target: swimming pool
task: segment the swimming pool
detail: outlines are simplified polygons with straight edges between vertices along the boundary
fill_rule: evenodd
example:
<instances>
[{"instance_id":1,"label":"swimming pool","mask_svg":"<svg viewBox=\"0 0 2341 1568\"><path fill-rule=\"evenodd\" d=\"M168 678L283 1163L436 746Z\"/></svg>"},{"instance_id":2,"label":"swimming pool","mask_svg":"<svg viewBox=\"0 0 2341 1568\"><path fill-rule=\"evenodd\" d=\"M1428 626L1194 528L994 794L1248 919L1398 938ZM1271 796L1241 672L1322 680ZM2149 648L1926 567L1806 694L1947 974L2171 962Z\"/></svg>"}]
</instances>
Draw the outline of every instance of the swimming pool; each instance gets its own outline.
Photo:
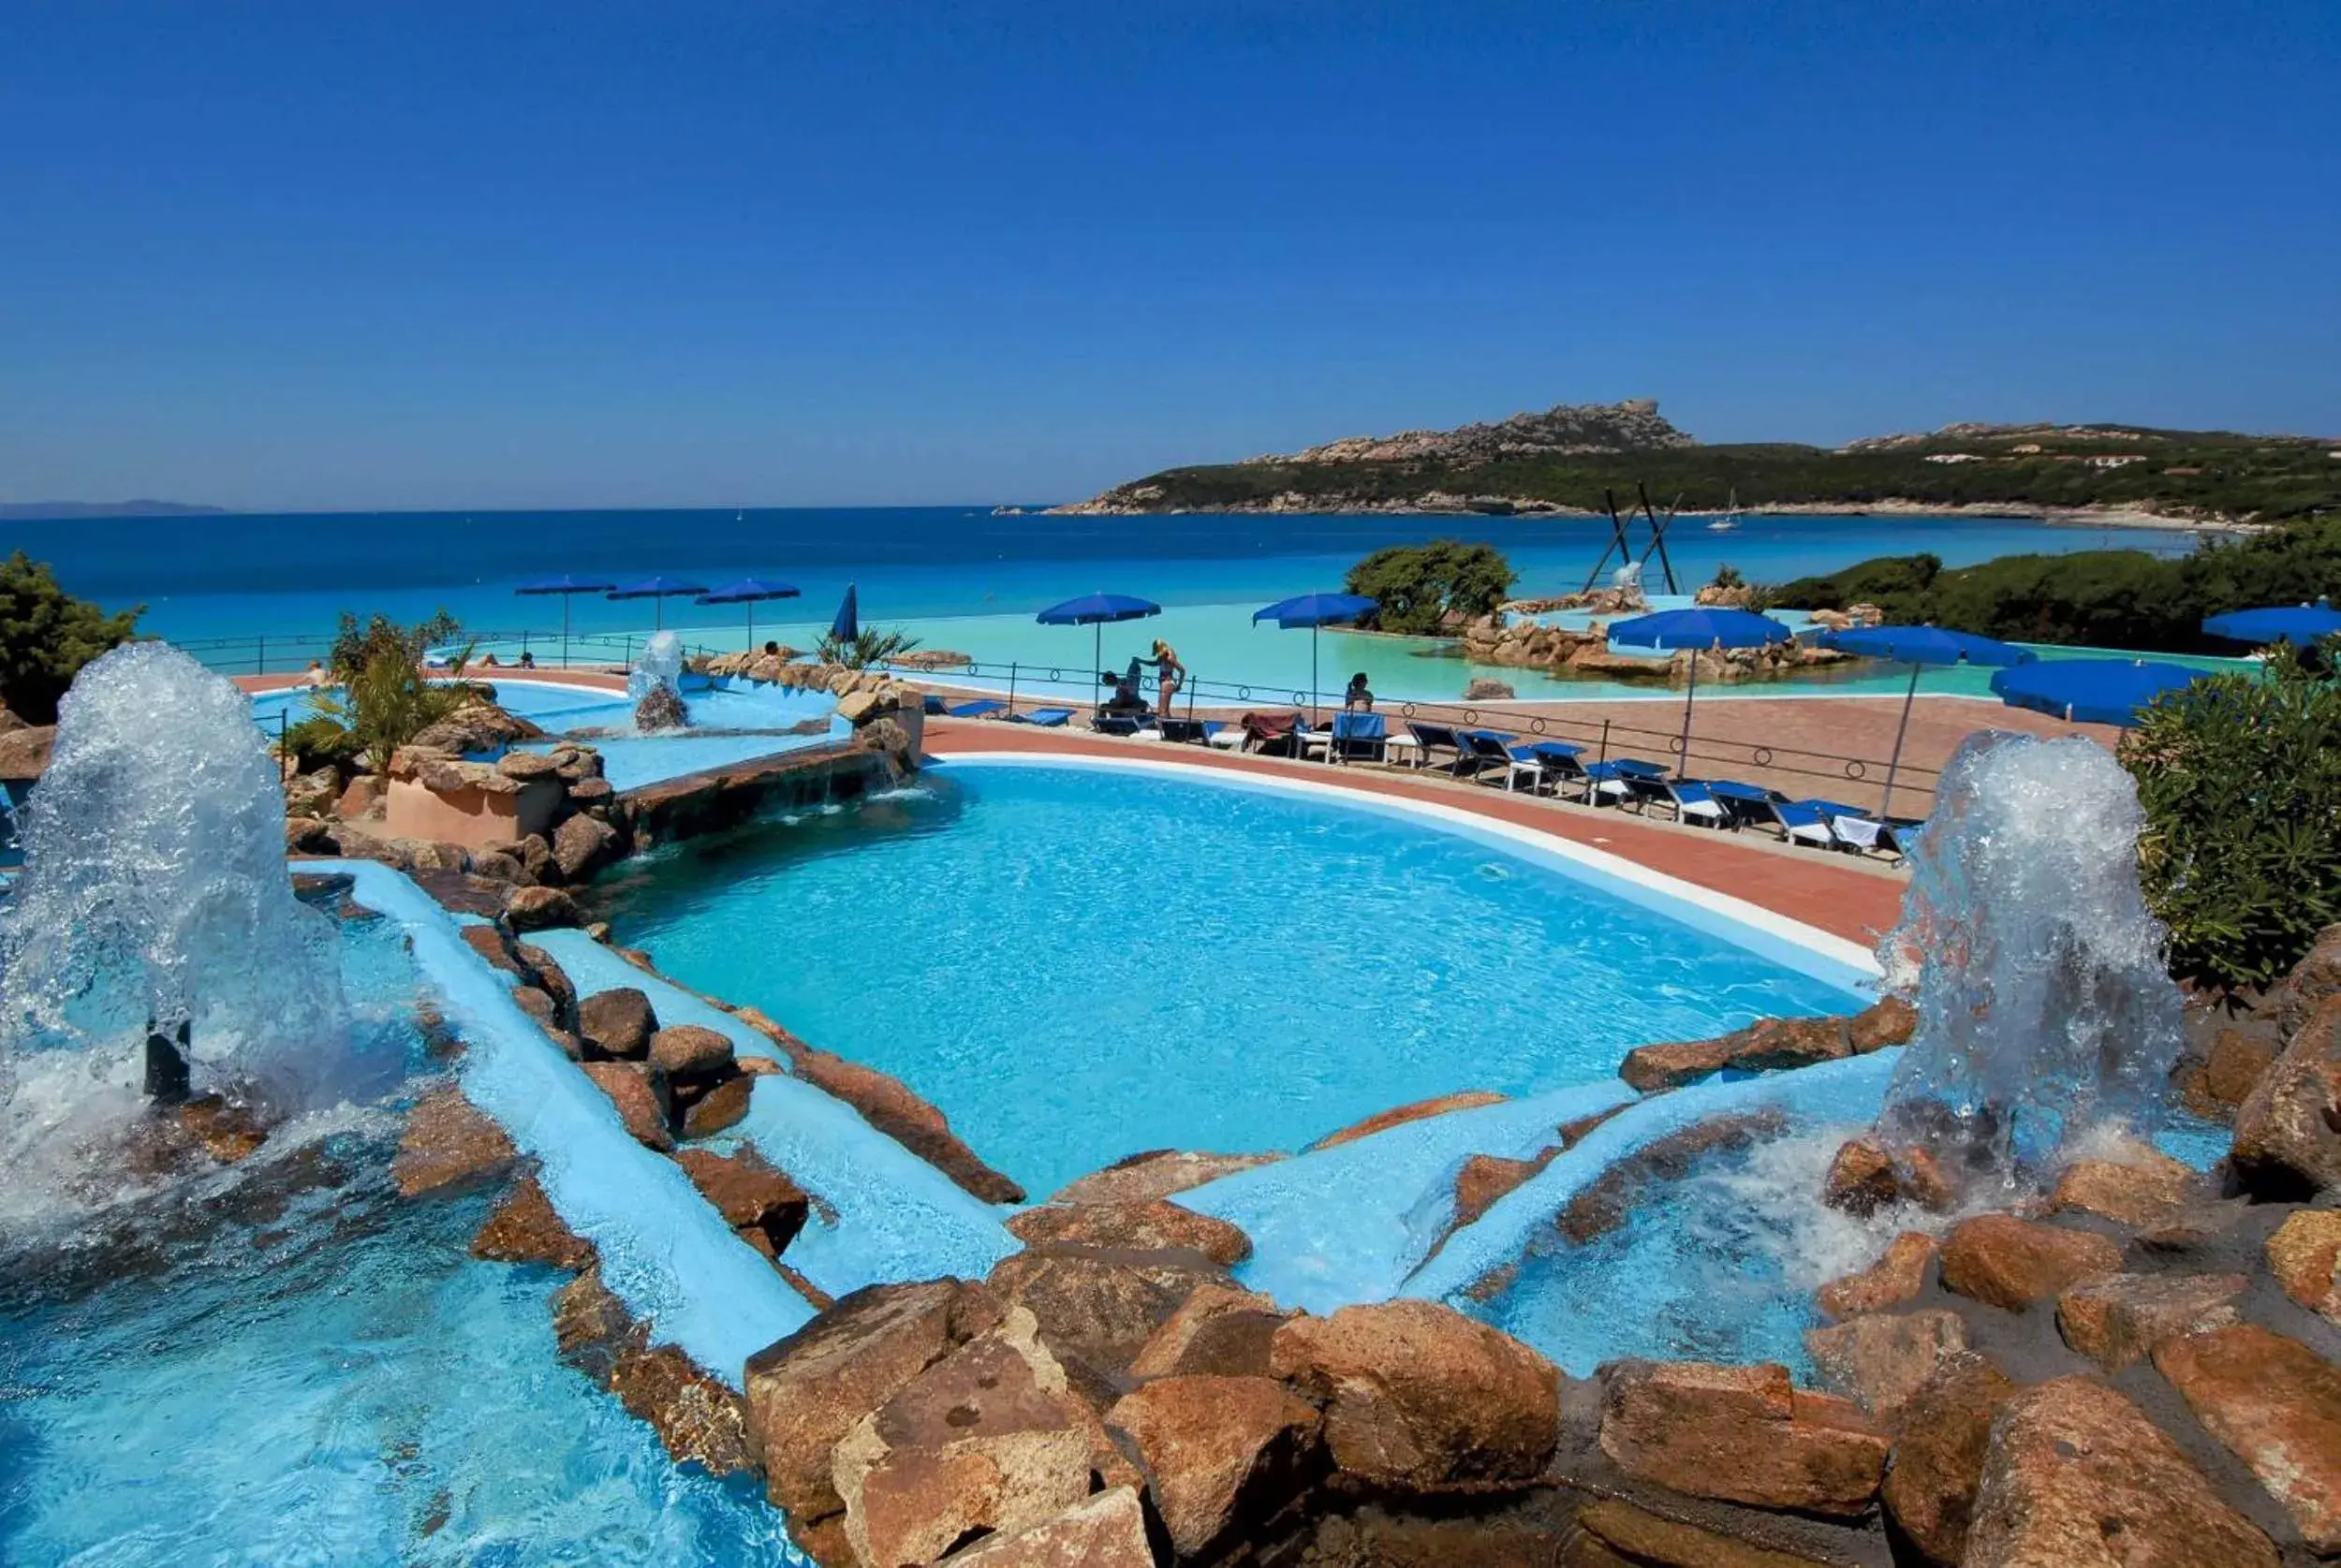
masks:
<instances>
[{"instance_id":1,"label":"swimming pool","mask_svg":"<svg viewBox=\"0 0 2341 1568\"><path fill-rule=\"evenodd\" d=\"M826 694L773 685L719 682L685 690L685 709L695 728L780 730L812 719L824 718L835 709L835 699ZM492 682L497 704L553 734L630 725L632 707L621 691L549 681L504 678ZM272 734L280 723L296 723L317 712L315 693L305 687L255 694L252 698L255 720Z\"/></svg>"},{"instance_id":2,"label":"swimming pool","mask_svg":"<svg viewBox=\"0 0 2341 1568\"><path fill-rule=\"evenodd\" d=\"M1146 1149L1289 1150L1393 1105L1460 1090L1523 1091L1608 1079L1633 1044L1709 1036L1762 1016L1852 1012L1862 1004L1855 963L1715 919L1518 843L1340 799L1122 767L991 766L960 760L854 811L790 825L768 822L639 861L605 892L622 941L649 947L662 970L693 987L764 1010L813 1042L896 1075L939 1106L978 1151L1038 1194L1122 1156Z\"/></svg>"},{"instance_id":3,"label":"swimming pool","mask_svg":"<svg viewBox=\"0 0 2341 1568\"><path fill-rule=\"evenodd\" d=\"M340 957L366 1060L383 1064L349 1103L281 1129L245 1165L162 1183L76 1180L73 1203L42 1198L43 1145L9 1146L13 1180L0 1209L0 1563L385 1562L532 1567L560 1563L802 1564L755 1483L672 1463L649 1427L558 1356L547 1297L566 1275L472 1258L466 1245L497 1194L411 1202L398 1197L387 1174L404 1106L434 1062L415 1022L417 974L404 930L384 920L340 927ZM111 1101L82 1103L70 1127L95 1130ZM656 1222L670 1249L682 1214Z\"/></svg>"}]
</instances>

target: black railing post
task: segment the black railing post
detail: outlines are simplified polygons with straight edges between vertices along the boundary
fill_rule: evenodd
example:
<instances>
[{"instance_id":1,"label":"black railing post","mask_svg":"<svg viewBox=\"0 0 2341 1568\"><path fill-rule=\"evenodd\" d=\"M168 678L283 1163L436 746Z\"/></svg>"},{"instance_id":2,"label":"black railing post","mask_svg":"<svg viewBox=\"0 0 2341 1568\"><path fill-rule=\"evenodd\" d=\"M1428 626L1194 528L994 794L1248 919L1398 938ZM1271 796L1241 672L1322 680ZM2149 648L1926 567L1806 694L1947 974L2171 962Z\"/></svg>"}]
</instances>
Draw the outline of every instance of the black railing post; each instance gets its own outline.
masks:
<instances>
[{"instance_id":1,"label":"black railing post","mask_svg":"<svg viewBox=\"0 0 2341 1568\"><path fill-rule=\"evenodd\" d=\"M1598 750L1597 762L1606 762L1612 722L1605 718L1602 722L1602 727Z\"/></svg>"},{"instance_id":2,"label":"black railing post","mask_svg":"<svg viewBox=\"0 0 2341 1568\"><path fill-rule=\"evenodd\" d=\"M256 674L266 674L266 643L265 635L256 637Z\"/></svg>"}]
</instances>

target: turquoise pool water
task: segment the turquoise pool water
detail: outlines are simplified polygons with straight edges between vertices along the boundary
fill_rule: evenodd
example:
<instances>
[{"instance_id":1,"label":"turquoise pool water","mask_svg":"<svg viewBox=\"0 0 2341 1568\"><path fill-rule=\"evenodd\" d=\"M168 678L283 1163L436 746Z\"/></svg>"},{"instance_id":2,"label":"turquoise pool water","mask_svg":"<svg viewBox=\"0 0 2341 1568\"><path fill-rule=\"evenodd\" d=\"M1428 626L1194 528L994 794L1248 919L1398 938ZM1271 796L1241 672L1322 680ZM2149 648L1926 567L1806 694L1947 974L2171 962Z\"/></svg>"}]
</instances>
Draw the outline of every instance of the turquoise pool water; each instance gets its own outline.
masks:
<instances>
[{"instance_id":1,"label":"turquoise pool water","mask_svg":"<svg viewBox=\"0 0 2341 1568\"><path fill-rule=\"evenodd\" d=\"M896 1075L935 1102L977 1150L1039 1195L1084 1172L1144 1149L1290 1150L1387 1106L1457 1090L1513 1092L1610 1078L1632 1044L1707 1036L1762 1016L1853 1011L1852 978L1822 979L1644 908L1611 887L1482 840L1383 812L1120 769L956 765L932 769L921 785L833 816L760 825L637 862L607 893L621 941L648 947L662 969L686 984L763 1010L814 1042Z\"/></svg>"},{"instance_id":2,"label":"turquoise pool water","mask_svg":"<svg viewBox=\"0 0 2341 1568\"><path fill-rule=\"evenodd\" d=\"M41 1202L20 1164L0 1209L0 1563L552 1565L801 1563L754 1485L672 1464L648 1427L556 1356L547 1298L563 1275L472 1259L466 1249L495 1194L408 1203L387 1178L404 1106L433 1063L414 1023L416 974L401 931L378 920L343 927L340 956L365 1055L389 1070L355 1087L358 1102L281 1130L246 1164L155 1186L123 1185L105 1207ZM104 1106L86 1106L50 1135L61 1140L98 1129Z\"/></svg>"},{"instance_id":3,"label":"turquoise pool water","mask_svg":"<svg viewBox=\"0 0 2341 1568\"><path fill-rule=\"evenodd\" d=\"M836 706L830 696L777 686L701 686L685 693L685 709L694 726L714 729L784 729L809 720L827 718ZM497 703L552 733L563 734L589 728L622 727L631 724L631 706L623 694L540 681L505 679L493 682ZM273 732L280 721L292 724L317 711L315 693L304 688L257 694L252 698L255 718L263 729Z\"/></svg>"}]
</instances>

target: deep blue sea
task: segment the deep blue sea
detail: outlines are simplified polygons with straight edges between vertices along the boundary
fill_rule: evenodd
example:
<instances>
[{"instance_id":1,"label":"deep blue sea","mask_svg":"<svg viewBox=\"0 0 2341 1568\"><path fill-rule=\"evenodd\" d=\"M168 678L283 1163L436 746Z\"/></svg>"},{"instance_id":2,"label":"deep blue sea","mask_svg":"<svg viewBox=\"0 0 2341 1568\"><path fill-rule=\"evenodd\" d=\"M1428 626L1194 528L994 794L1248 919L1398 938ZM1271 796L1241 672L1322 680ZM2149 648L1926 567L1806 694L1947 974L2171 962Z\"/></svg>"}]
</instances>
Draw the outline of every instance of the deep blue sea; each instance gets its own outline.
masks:
<instances>
[{"instance_id":1,"label":"deep blue sea","mask_svg":"<svg viewBox=\"0 0 2341 1568\"><path fill-rule=\"evenodd\" d=\"M849 582L858 584L863 621L909 626L927 643L993 659L1064 665L1067 681L1081 681L1095 646L1087 634L1034 626L1032 613L1055 600L1097 590L1140 594L1171 608L1162 620L1107 629L1104 661L1116 666L1156 636L1170 637L1197 673L1296 686L1309 681L1307 639L1251 628L1248 610L1282 595L1337 587L1348 564L1380 546L1453 535L1497 545L1518 568L1523 596L1579 589L1611 536L1607 520L1370 515L992 516L987 507L238 515L0 524L0 544L51 563L67 589L114 608L144 604L143 629L183 642L268 637L268 668L298 668L317 648L288 639L328 634L344 609L418 620L445 608L475 633L545 632L561 626L560 601L513 596L517 582L563 572L624 579L677 573L714 586L748 575L796 584L803 597L755 608L756 634L809 646ZM2010 553L2119 546L2186 551L2188 535L2073 528L2015 519L1747 517L1730 533L1686 517L1668 534L1668 550L1686 593L1728 562L1754 581L1779 580L1884 554L1931 550L1954 565ZM575 631L623 634L679 626L697 646L744 646L747 611L581 596L570 605ZM1460 691L1461 661L1410 660L1386 639L1327 636L1325 660L1373 671L1378 688L1419 696ZM197 650L221 668L252 669L258 662L243 649ZM1655 556L1646 580L1661 587Z\"/></svg>"}]
</instances>

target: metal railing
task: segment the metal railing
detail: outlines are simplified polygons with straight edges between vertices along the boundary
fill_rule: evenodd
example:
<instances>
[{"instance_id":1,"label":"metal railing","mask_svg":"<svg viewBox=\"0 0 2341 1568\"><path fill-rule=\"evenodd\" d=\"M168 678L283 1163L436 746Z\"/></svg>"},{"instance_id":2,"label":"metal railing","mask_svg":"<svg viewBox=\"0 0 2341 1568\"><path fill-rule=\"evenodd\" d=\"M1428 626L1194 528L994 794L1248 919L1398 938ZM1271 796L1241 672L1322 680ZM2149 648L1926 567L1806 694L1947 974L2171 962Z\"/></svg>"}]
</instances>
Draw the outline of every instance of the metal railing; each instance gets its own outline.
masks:
<instances>
[{"instance_id":1,"label":"metal railing","mask_svg":"<svg viewBox=\"0 0 2341 1568\"><path fill-rule=\"evenodd\" d=\"M572 632L565 637L559 629L526 628L467 633L460 642L434 652L456 652L464 643L475 644L475 657L493 652L501 664L512 665L522 653L532 654L539 668L630 667L638 651L653 633ZM319 633L172 639L172 644L207 667L229 675L300 673L313 661L324 662L337 640L336 635ZM717 653L728 650L685 641L685 656Z\"/></svg>"},{"instance_id":2,"label":"metal railing","mask_svg":"<svg viewBox=\"0 0 2341 1568\"><path fill-rule=\"evenodd\" d=\"M1527 740L1551 740L1583 746L1597 761L1627 756L1664 762L1681 776L1709 778L1753 772L1820 792L1823 786L1865 796L1880 793L1890 767L1889 756L1851 755L1772 741L1745 741L1693 729L1687 756L1680 723L1662 729L1618 718L1506 708L1490 703L1459 699L1382 702L1376 709L1401 733L1407 719L1459 728L1497 730ZM1067 685L1100 684L1086 666L967 660L945 666L890 664L881 667L899 678L950 684L954 676L1005 683L1008 712L1014 713L1020 698L1029 707L1087 701L1061 690ZM1313 692L1275 682L1229 681L1189 677L1173 696L1192 719L1200 708L1337 711L1341 693ZM1909 796L1914 807L1932 797L1941 770L1903 756L1893 768L1894 797ZM1779 697L1799 696L1791 682L1780 682ZM1038 696L1027 682L1056 689ZM1586 701L1558 696L1553 702Z\"/></svg>"}]
</instances>

